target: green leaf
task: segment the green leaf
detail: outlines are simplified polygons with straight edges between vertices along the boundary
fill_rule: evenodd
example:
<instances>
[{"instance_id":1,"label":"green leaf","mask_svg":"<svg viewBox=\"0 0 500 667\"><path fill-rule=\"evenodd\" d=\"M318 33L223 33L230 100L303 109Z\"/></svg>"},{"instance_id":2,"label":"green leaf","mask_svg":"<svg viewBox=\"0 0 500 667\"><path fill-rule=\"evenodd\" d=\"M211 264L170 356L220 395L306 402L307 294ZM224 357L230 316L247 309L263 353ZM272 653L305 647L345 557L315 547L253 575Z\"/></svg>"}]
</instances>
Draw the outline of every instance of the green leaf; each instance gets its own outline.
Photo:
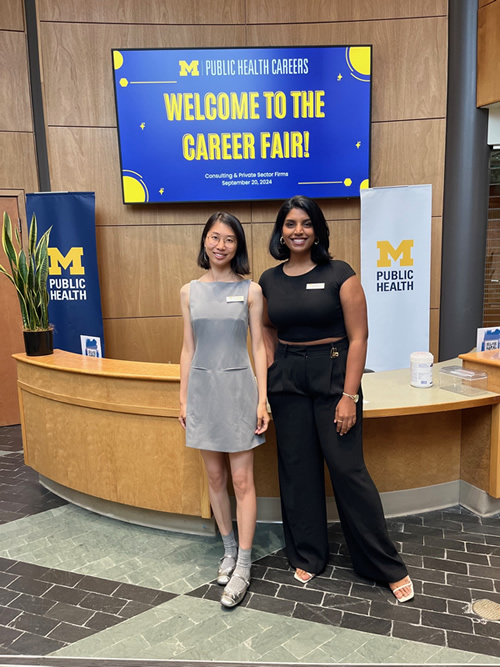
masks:
<instances>
[{"instance_id":1,"label":"green leaf","mask_svg":"<svg viewBox=\"0 0 500 667\"><path fill-rule=\"evenodd\" d=\"M0 266L0 273L4 274L14 285L15 287L16 285L16 284L11 274L1 265Z\"/></svg>"},{"instance_id":2,"label":"green leaf","mask_svg":"<svg viewBox=\"0 0 500 667\"><path fill-rule=\"evenodd\" d=\"M32 291L35 287L35 281L34 262L34 258L30 257L29 256L28 263L29 261L28 268L28 278L27 283L29 287Z\"/></svg>"},{"instance_id":3,"label":"green leaf","mask_svg":"<svg viewBox=\"0 0 500 667\"><path fill-rule=\"evenodd\" d=\"M37 234L37 225L35 213L33 213L29 232L29 236L28 251L30 256L34 255L36 246Z\"/></svg>"},{"instance_id":4,"label":"green leaf","mask_svg":"<svg viewBox=\"0 0 500 667\"><path fill-rule=\"evenodd\" d=\"M29 328L29 311L27 307L25 298L23 294L20 290L13 277L6 271L4 267L0 265L0 273L5 274L14 285L18 294L18 298L20 305L24 328Z\"/></svg>"},{"instance_id":5,"label":"green leaf","mask_svg":"<svg viewBox=\"0 0 500 667\"><path fill-rule=\"evenodd\" d=\"M26 306L24 299L21 294L17 296L19 296L19 300L23 322L23 324L24 328L30 330L31 328L30 324L30 320L27 307Z\"/></svg>"},{"instance_id":6,"label":"green leaf","mask_svg":"<svg viewBox=\"0 0 500 667\"><path fill-rule=\"evenodd\" d=\"M49 295L48 291L47 290L43 296L42 294L42 309L43 317L42 326L44 329L48 329L49 327L48 313Z\"/></svg>"},{"instance_id":7,"label":"green leaf","mask_svg":"<svg viewBox=\"0 0 500 667\"><path fill-rule=\"evenodd\" d=\"M16 242L19 248L21 248L21 241L18 228L18 227L17 223L14 227L15 236Z\"/></svg>"},{"instance_id":8,"label":"green leaf","mask_svg":"<svg viewBox=\"0 0 500 667\"><path fill-rule=\"evenodd\" d=\"M40 258L39 262L37 266L37 276L36 274L38 290L41 292L43 288L46 290L47 279L48 277L49 262L47 248L48 240L48 236L44 241L44 242L40 251Z\"/></svg>"},{"instance_id":9,"label":"green leaf","mask_svg":"<svg viewBox=\"0 0 500 667\"><path fill-rule=\"evenodd\" d=\"M6 252L5 243L5 239L10 236L11 236L11 223L9 215L4 210L3 216L2 239L2 244L5 252Z\"/></svg>"},{"instance_id":10,"label":"green leaf","mask_svg":"<svg viewBox=\"0 0 500 667\"><path fill-rule=\"evenodd\" d=\"M28 270L26 256L22 249L19 255L19 274L22 281L26 287L26 290L28 287Z\"/></svg>"},{"instance_id":11,"label":"green leaf","mask_svg":"<svg viewBox=\"0 0 500 667\"><path fill-rule=\"evenodd\" d=\"M35 251L35 264L37 268L43 263L43 259L42 254L46 254L48 259L48 246L50 234L52 227L43 234L39 241Z\"/></svg>"}]
</instances>

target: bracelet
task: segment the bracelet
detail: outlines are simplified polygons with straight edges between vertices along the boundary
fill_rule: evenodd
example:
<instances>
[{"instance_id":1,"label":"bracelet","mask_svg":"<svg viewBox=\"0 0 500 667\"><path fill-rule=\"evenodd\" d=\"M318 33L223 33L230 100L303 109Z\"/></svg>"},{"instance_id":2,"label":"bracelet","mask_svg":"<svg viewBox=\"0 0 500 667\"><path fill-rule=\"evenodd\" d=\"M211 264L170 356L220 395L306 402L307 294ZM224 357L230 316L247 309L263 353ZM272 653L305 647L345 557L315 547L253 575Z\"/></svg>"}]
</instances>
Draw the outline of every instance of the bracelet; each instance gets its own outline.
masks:
<instances>
[{"instance_id":1,"label":"bracelet","mask_svg":"<svg viewBox=\"0 0 500 667\"><path fill-rule=\"evenodd\" d=\"M343 395L348 397L356 403L358 402L359 398L359 394L351 394L344 392L342 392Z\"/></svg>"}]
</instances>

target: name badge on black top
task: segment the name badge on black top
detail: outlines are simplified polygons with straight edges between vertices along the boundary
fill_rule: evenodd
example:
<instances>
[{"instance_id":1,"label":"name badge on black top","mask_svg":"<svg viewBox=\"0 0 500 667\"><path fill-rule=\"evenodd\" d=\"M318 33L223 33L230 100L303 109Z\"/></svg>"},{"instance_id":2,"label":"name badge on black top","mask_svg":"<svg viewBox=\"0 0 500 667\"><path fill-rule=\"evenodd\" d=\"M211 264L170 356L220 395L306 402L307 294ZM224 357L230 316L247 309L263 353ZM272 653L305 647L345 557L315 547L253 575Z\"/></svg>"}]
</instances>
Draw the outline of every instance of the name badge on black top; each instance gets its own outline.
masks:
<instances>
[{"instance_id":1,"label":"name badge on black top","mask_svg":"<svg viewBox=\"0 0 500 667\"><path fill-rule=\"evenodd\" d=\"M325 284L324 282L322 283L307 283L306 285L306 289L309 290L318 290L325 289Z\"/></svg>"}]
</instances>

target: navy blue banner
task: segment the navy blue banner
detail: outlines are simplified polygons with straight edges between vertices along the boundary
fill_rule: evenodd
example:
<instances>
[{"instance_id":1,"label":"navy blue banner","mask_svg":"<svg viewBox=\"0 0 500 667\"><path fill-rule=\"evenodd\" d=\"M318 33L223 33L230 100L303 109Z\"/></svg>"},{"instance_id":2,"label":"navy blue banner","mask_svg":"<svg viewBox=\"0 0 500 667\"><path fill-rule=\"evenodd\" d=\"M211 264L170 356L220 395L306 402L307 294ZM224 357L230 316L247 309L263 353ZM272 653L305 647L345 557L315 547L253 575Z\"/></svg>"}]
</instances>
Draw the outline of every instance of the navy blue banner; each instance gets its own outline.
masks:
<instances>
[{"instance_id":1,"label":"navy blue banner","mask_svg":"<svg viewBox=\"0 0 500 667\"><path fill-rule=\"evenodd\" d=\"M96 249L95 222L95 194L90 192L70 193L39 193L27 194L26 210L29 223L34 212L37 220L39 238L50 226L48 291L49 295L49 321L54 327L54 347L65 351L97 357L104 356L103 326Z\"/></svg>"},{"instance_id":2,"label":"navy blue banner","mask_svg":"<svg viewBox=\"0 0 500 667\"><path fill-rule=\"evenodd\" d=\"M114 80L120 147L124 203L140 203L285 199L298 193L314 198L359 196L360 189L369 187L371 90L371 46L330 46L326 47L293 47L214 49L113 49Z\"/></svg>"}]
</instances>

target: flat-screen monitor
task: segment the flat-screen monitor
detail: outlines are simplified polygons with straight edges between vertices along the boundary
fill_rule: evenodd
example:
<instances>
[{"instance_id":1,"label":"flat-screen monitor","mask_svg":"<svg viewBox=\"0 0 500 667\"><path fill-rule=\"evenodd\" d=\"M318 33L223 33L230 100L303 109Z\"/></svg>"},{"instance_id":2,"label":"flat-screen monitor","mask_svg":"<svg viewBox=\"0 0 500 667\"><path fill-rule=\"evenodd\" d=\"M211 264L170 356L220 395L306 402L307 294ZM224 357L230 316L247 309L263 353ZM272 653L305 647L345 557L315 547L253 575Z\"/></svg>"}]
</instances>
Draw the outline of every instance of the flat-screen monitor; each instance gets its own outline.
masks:
<instances>
[{"instance_id":1,"label":"flat-screen monitor","mask_svg":"<svg viewBox=\"0 0 500 667\"><path fill-rule=\"evenodd\" d=\"M361 188L369 187L372 46L306 47L203 49L113 49L112 54L124 204L227 201L246 201L284 199L300 194L315 198L358 197Z\"/></svg>"}]
</instances>

